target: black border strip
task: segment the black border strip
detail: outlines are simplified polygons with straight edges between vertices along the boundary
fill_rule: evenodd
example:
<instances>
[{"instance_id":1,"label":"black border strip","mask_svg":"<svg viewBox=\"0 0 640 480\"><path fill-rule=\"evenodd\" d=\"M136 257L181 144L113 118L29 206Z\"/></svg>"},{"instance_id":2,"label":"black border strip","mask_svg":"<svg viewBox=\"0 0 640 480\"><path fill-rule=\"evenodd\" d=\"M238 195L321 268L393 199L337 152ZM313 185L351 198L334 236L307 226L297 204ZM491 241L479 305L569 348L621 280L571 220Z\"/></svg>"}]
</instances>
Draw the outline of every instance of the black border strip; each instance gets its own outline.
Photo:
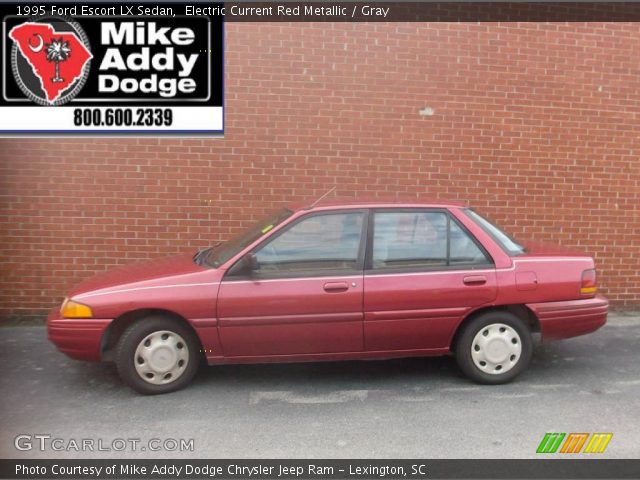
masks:
<instances>
[{"instance_id":1,"label":"black border strip","mask_svg":"<svg viewBox=\"0 0 640 480\"><path fill-rule=\"evenodd\" d=\"M140 460L109 459L85 460L0 460L0 479L43 479L47 478L80 480L85 479L188 479L211 478L241 479L250 477L237 472L236 468L248 467L252 469L251 480L271 480L310 479L327 480L350 479L407 479L411 480L440 478L445 479L522 479L545 478L590 479L637 478L640 471L640 460L624 459L607 459L601 460L589 458L551 459L513 460L482 459L476 460L440 460L418 459L404 460L324 459L312 460L288 459L216 460L212 459ZM47 472L38 474L15 474L18 465ZM80 473L84 468L86 473L58 475L53 470L55 464L59 470L71 471L75 468ZM208 473L186 473L188 464L193 470L206 468ZM160 470L166 473L151 473L154 466ZM282 474L281 467L288 467L288 473ZM318 474L318 467L323 467L323 474ZM109 474L109 469L115 466L114 473ZM102 468L98 475L94 469L98 467Z\"/></svg>"},{"instance_id":2,"label":"black border strip","mask_svg":"<svg viewBox=\"0 0 640 480\"><path fill-rule=\"evenodd\" d=\"M225 10L224 15L217 13L212 14L211 18L224 18L224 22L640 22L640 3L632 1L615 1L611 2L593 1L568 2L564 1L547 2L513 1L508 2L454 1L445 2L417 1L374 1L370 2L310 1L281 0L276 2L265 1L261 2L245 1L224 2ZM105 0L89 0L79 1L59 0L45 0L36 3L44 5L74 5L104 3ZM180 4L174 0L137 0L132 2L122 1L112 1L112 5ZM192 0L181 4L186 8L177 14L185 14L187 6L206 7L220 5L204 0ZM0 0L0 6L33 4L23 0L10 1ZM262 9L260 14L232 14L234 8L245 12L252 8ZM278 12L278 6L290 9L300 7L297 14ZM372 14L372 7L388 10L385 15ZM312 14L305 13L305 6L318 10ZM269 6L272 13L267 13Z\"/></svg>"}]
</instances>

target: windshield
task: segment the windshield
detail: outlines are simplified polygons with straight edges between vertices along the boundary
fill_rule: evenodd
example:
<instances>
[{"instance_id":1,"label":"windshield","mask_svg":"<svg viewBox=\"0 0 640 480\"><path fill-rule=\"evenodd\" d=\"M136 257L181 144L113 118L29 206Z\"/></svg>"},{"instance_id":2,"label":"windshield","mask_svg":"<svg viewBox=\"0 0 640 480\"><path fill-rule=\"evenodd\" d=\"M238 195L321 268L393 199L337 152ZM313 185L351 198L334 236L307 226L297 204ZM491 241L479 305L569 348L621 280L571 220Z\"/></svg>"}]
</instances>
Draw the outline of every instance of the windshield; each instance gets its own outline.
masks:
<instances>
[{"instance_id":1,"label":"windshield","mask_svg":"<svg viewBox=\"0 0 640 480\"><path fill-rule=\"evenodd\" d=\"M477 213L470 209L463 210L468 217L472 219L477 224L499 244L510 256L522 255L527 249L518 243L506 233L489 221Z\"/></svg>"},{"instance_id":2,"label":"windshield","mask_svg":"<svg viewBox=\"0 0 640 480\"><path fill-rule=\"evenodd\" d=\"M288 209L283 209L258 222L241 234L211 249L206 256L202 259L202 263L212 267L218 267L226 262L252 243L284 221L294 213Z\"/></svg>"}]
</instances>

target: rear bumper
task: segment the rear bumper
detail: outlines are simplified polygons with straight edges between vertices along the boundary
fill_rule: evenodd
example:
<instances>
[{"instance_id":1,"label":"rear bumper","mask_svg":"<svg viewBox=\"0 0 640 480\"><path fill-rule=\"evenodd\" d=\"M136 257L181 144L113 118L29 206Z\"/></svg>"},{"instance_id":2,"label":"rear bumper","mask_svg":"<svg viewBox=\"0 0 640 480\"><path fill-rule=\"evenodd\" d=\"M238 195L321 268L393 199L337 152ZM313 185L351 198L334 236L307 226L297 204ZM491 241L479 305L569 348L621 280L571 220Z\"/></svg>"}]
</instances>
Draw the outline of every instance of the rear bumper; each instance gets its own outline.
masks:
<instances>
[{"instance_id":1,"label":"rear bumper","mask_svg":"<svg viewBox=\"0 0 640 480\"><path fill-rule=\"evenodd\" d=\"M101 361L101 356L100 347L103 335L106 329L111 322L111 319L65 319L60 317L59 311L51 311L47 319L48 339L55 344L57 348L68 356L75 359L93 361Z\"/></svg>"},{"instance_id":2,"label":"rear bumper","mask_svg":"<svg viewBox=\"0 0 640 480\"><path fill-rule=\"evenodd\" d=\"M526 305L536 314L539 321L543 340L553 340L574 337L592 332L603 326L606 322L609 303L607 299L601 296L596 296L595 298L567 301L530 304Z\"/></svg>"}]
</instances>

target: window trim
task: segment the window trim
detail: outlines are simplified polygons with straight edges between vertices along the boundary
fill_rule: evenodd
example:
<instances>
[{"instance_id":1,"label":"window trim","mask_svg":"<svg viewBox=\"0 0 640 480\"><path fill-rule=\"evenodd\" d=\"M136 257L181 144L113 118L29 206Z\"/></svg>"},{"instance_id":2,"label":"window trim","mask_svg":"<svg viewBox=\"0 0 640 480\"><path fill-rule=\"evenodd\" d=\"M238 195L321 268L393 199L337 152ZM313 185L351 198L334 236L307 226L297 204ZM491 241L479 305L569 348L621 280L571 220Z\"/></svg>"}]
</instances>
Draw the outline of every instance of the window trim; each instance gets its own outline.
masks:
<instances>
[{"instance_id":1,"label":"window trim","mask_svg":"<svg viewBox=\"0 0 640 480\"><path fill-rule=\"evenodd\" d=\"M367 249L365 257L365 275L380 275L396 273L412 273L442 271L456 271L483 270L495 268L495 261L488 251L474 235L446 208L376 208L370 210L369 217L369 222L367 234ZM375 215L378 213L442 213L446 215L447 231L447 265L416 267L416 266L381 268L373 268L373 246L375 231ZM450 263L450 230L452 221L456 223L461 230L468 236L485 256L487 260L486 263L463 264L459 263L452 265Z\"/></svg>"},{"instance_id":2,"label":"window trim","mask_svg":"<svg viewBox=\"0 0 640 480\"><path fill-rule=\"evenodd\" d=\"M364 268L364 263L368 234L370 210L361 208L344 209L313 212L300 216L284 227L272 235L264 239L252 248L242 253L241 257L228 268L223 277L222 281L242 281L253 280L257 281L275 279L308 278L319 278L339 276L345 276L362 275ZM254 253L258 250L287 232L301 222L317 216L338 215L348 214L351 213L359 213L363 214L362 224L358 249L358 254L355 267L348 269L335 269L305 270L286 272L275 272L263 273L258 270L249 274L244 273L236 275L231 273L236 266L240 263L245 255L249 253Z\"/></svg>"},{"instance_id":3,"label":"window trim","mask_svg":"<svg viewBox=\"0 0 640 480\"><path fill-rule=\"evenodd\" d=\"M487 263L479 264L457 264L452 266L462 265L467 267L477 265L486 267L489 266L495 268L495 261L488 250L484 246L467 227L460 222L451 212L447 212L450 218L472 241L484 255L487 260ZM450 242L450 231L448 228L448 238ZM447 260L450 264L450 255Z\"/></svg>"},{"instance_id":4,"label":"window trim","mask_svg":"<svg viewBox=\"0 0 640 480\"><path fill-rule=\"evenodd\" d=\"M470 207L461 209L462 213L472 222L491 238L496 245L510 257L516 257L524 255L527 253L527 248L519 243L518 241L491 220L480 214ZM515 252L507 248L501 240L489 229L475 218L470 216L468 212L471 212L490 224L508 238L513 243L521 247L522 251Z\"/></svg>"}]
</instances>

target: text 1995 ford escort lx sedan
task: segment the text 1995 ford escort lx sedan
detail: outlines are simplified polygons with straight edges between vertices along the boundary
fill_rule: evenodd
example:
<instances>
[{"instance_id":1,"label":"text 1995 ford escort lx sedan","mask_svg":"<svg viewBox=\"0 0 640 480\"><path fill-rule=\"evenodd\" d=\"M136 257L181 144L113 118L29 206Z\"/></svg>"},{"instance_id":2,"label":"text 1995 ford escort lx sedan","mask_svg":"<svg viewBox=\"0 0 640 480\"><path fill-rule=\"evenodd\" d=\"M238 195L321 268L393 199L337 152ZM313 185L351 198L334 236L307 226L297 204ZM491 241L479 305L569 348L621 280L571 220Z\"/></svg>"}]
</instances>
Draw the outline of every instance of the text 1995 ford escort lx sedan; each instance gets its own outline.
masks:
<instances>
[{"instance_id":1,"label":"text 1995 ford escort lx sedan","mask_svg":"<svg viewBox=\"0 0 640 480\"><path fill-rule=\"evenodd\" d=\"M180 389L192 379L203 356L209 364L345 360L454 354L464 374L479 383L496 384L510 381L527 367L532 354L532 332L540 332L543 340L567 338L594 331L606 323L608 300L596 294L596 273L592 257L555 247L522 246L474 211L461 205L446 203L426 204L350 203L281 210L235 238L193 255L174 257L114 270L80 283L48 318L49 339L73 359L115 361L123 381L145 395Z\"/></svg>"}]
</instances>

